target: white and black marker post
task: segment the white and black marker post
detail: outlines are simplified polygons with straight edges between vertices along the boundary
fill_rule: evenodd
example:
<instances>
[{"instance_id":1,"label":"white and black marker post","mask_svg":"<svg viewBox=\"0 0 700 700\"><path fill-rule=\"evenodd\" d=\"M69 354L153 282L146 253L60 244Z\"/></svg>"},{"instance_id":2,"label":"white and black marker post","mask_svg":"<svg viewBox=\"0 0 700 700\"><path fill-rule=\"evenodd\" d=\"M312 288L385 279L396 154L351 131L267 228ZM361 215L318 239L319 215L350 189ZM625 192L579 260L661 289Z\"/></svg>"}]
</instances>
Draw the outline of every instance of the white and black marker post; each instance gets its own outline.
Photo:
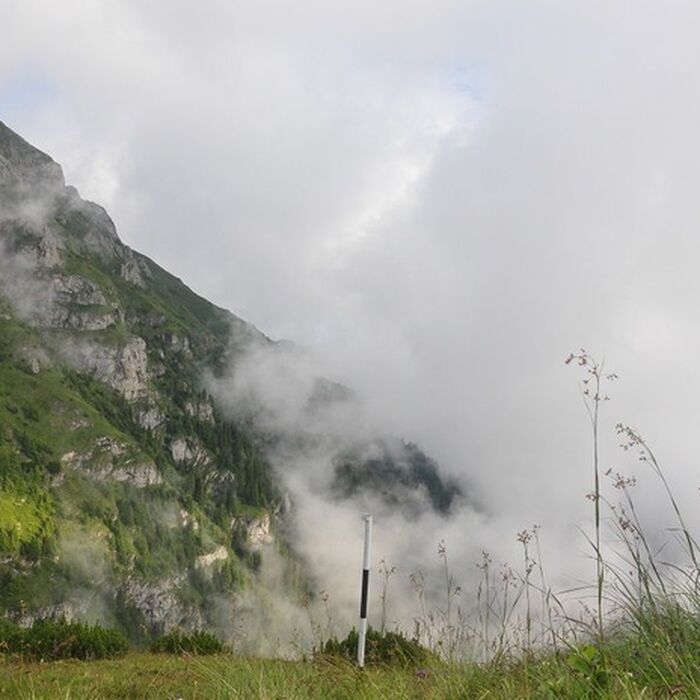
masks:
<instances>
[{"instance_id":1,"label":"white and black marker post","mask_svg":"<svg viewBox=\"0 0 700 700\"><path fill-rule=\"evenodd\" d=\"M359 667L364 667L367 626L367 617L369 590L369 575L371 552L372 516L367 513L364 517L364 539L363 562L362 581L360 611L359 633L358 646L358 663Z\"/></svg>"}]
</instances>

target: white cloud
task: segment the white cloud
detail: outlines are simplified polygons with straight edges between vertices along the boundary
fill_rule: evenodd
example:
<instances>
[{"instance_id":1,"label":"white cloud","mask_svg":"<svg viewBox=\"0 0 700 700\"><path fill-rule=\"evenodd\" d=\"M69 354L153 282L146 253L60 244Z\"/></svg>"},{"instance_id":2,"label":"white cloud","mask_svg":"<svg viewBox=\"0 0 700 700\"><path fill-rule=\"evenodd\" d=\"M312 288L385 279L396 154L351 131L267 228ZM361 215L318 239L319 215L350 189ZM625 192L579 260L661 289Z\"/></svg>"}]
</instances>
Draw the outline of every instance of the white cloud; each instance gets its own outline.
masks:
<instances>
[{"instance_id":1,"label":"white cloud","mask_svg":"<svg viewBox=\"0 0 700 700\"><path fill-rule=\"evenodd\" d=\"M540 522L554 532L588 517L589 442L573 379L560 363L569 350L584 343L622 374L607 416L632 421L656 440L689 509L694 511L699 471L693 460L699 376L695 370L700 282L697 275L700 162L700 96L695 88L700 9L689 3L490 2L406 3L302 3L65 2L3 1L0 35L0 107L8 123L65 164L67 175L89 198L106 199L123 238L181 276L198 290L270 332L312 346L359 392L389 429L416 438L450 470L472 475L487 506L513 523ZM30 111L1 88L29 69L53 87ZM604 460L618 463L612 438Z\"/></svg>"}]
</instances>

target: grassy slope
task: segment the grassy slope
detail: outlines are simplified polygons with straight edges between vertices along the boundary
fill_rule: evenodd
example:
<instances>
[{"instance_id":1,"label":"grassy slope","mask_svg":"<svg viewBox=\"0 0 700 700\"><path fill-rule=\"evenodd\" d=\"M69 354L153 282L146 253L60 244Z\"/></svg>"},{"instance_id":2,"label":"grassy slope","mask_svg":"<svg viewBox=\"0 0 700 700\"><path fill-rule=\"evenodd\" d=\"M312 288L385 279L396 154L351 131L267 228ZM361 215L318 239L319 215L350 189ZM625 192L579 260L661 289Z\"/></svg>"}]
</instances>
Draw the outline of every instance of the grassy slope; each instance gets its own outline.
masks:
<instances>
[{"instance_id":1,"label":"grassy slope","mask_svg":"<svg viewBox=\"0 0 700 700\"><path fill-rule=\"evenodd\" d=\"M31 541L39 534L42 525L41 506L34 498L5 490L0 490L0 532L13 533L18 546Z\"/></svg>"},{"instance_id":2,"label":"grassy slope","mask_svg":"<svg viewBox=\"0 0 700 700\"><path fill-rule=\"evenodd\" d=\"M0 363L0 423L3 427L26 432L48 450L54 460L69 450L82 451L92 446L95 437L106 436L127 444L131 440L107 421L89 404L64 383L62 375L58 372L50 371L34 376L15 366Z\"/></svg>"}]
</instances>

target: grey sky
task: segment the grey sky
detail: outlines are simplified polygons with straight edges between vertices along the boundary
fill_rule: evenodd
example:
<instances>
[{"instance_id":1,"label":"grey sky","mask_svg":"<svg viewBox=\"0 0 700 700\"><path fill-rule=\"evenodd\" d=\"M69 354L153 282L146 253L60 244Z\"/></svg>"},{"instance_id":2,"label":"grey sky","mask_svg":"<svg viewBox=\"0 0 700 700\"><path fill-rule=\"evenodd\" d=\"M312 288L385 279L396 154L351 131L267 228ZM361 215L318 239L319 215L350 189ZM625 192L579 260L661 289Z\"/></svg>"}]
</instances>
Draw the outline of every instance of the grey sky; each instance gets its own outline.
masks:
<instances>
[{"instance_id":1,"label":"grey sky","mask_svg":"<svg viewBox=\"0 0 700 700\"><path fill-rule=\"evenodd\" d=\"M696 511L700 477L695 436L699 422L697 354L699 326L700 96L698 87L700 7L693 2L218 2L104 2L0 0L0 118L63 164L68 181L109 210L123 239L183 278L197 291L246 318L273 337L286 337L314 349L333 375L355 387L387 428L416 439L450 471L471 477L490 512L506 514L514 529L539 522L564 541L589 511L589 443L574 371L563 367L564 356L583 344L622 376L606 409L610 419L635 423L657 447L688 510ZM611 438L603 465L642 469L621 459Z\"/></svg>"}]
</instances>

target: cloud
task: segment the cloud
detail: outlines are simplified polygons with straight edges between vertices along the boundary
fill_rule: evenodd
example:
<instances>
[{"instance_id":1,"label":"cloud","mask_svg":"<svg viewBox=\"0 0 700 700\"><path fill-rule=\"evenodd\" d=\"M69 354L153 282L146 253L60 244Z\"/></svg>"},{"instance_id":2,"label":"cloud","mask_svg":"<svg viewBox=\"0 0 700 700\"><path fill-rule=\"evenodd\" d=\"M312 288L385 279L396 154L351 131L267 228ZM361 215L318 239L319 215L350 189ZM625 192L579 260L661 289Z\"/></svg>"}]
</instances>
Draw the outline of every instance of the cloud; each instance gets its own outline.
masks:
<instances>
[{"instance_id":1,"label":"cloud","mask_svg":"<svg viewBox=\"0 0 700 700\"><path fill-rule=\"evenodd\" d=\"M207 296L250 320L272 336L290 338L323 356L331 374L364 397L369 415L387 431L415 438L452 473L468 475L489 512L504 518L457 538L455 546L471 553L474 543L538 522L552 539L562 572L583 560L568 544L577 524L590 522L590 442L574 376L560 360L583 343L622 375L603 417L611 426L618 418L634 423L653 440L687 513L697 513L695 442L700 287L696 271L700 138L697 127L700 105L692 73L700 58L696 36L700 10L690 3L519 3L515 2L381 3L209 3L206 12L187 3L47 3L6 0L0 47L0 110L9 124L64 164L68 181L109 208L126 243L149 254ZM668 511L657 506L652 480L640 484L640 499L652 522L668 525ZM28 74L41 84L42 99L28 100L11 87L17 76ZM640 466L624 461L607 429L602 462L638 472Z\"/></svg>"}]
</instances>

